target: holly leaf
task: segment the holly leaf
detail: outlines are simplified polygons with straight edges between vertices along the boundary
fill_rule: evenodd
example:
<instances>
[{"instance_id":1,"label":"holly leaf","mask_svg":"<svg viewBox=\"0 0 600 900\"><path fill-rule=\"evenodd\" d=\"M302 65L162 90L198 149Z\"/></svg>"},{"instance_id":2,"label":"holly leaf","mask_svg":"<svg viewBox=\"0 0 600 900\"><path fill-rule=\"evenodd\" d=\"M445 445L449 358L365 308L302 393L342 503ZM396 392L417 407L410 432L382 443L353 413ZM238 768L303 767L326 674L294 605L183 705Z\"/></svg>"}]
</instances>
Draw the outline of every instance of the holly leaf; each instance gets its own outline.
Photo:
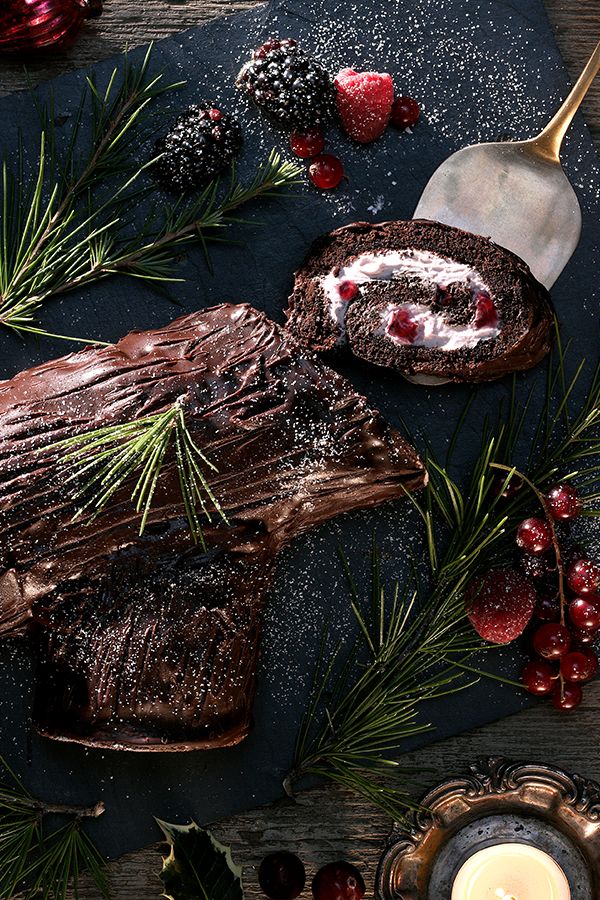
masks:
<instances>
[{"instance_id":1,"label":"holly leaf","mask_svg":"<svg viewBox=\"0 0 600 900\"><path fill-rule=\"evenodd\" d=\"M209 830L201 828L193 821L188 825L182 826L155 819L170 846L170 854L163 858L163 866L160 876L164 886L163 896L169 900L243 900L241 879L242 869L234 864L230 848L220 843Z\"/></svg>"}]
</instances>

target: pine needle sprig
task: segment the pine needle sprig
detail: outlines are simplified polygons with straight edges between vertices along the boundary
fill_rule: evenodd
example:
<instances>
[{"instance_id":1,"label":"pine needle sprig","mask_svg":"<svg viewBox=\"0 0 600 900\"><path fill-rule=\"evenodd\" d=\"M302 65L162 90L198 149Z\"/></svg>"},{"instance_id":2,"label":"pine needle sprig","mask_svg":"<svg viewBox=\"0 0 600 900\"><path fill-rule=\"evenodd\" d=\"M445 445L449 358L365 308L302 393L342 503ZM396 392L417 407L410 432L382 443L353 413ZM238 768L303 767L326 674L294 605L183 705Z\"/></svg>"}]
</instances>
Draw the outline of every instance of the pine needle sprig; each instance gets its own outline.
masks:
<instances>
[{"instance_id":1,"label":"pine needle sprig","mask_svg":"<svg viewBox=\"0 0 600 900\"><path fill-rule=\"evenodd\" d=\"M239 181L232 166L228 187L226 178L214 181L198 197L155 205L154 213L144 208L156 187L144 176L156 160L138 161L142 124L150 118L150 104L162 94L179 88L182 83L165 83L161 74L150 74L151 47L138 67L126 59L121 75L115 68L103 90L89 77L74 119L69 140L58 144L52 100L46 107L38 106L42 129L34 176L26 177L27 158L21 141L14 172L10 171L7 159L2 163L0 215L0 325L22 337L29 333L63 338L44 329L38 320L46 301L119 273L158 283L175 280L173 270L184 245L198 243L207 254L207 240L217 239L224 227L245 221L236 216L237 209L256 200L284 195L284 189L298 182L302 170L296 164L284 160L274 151L257 169L247 184ZM91 137L82 133L91 113L93 124ZM67 338L93 344L89 338ZM141 208L147 213L141 226Z\"/></svg>"},{"instance_id":2,"label":"pine needle sprig","mask_svg":"<svg viewBox=\"0 0 600 900\"><path fill-rule=\"evenodd\" d=\"M109 892L104 860L82 827L83 820L101 816L105 808L101 802L89 808L47 803L32 796L5 761L0 758L0 763L4 776L0 782L0 897L9 898L19 895L22 899L65 900L71 890L78 897L80 875L85 871L90 875L103 897L108 898ZM68 823L48 833L44 826L44 819L49 815L67 817Z\"/></svg>"},{"instance_id":3,"label":"pine needle sprig","mask_svg":"<svg viewBox=\"0 0 600 900\"><path fill-rule=\"evenodd\" d=\"M395 786L402 768L395 757L408 737L424 733L430 727L421 716L422 702L469 687L462 675L485 675L469 664L470 658L484 647L466 618L464 597L467 586L477 575L511 558L516 524L531 511L531 490L505 491L518 474L518 465L538 496L558 480L574 481L583 497L587 514L596 515L600 491L600 368L596 370L579 409L574 407L574 394L585 370L585 362L579 363L570 377L566 374L568 350L557 341L556 353L549 361L542 410L535 408L533 388L520 400L515 378L507 410L500 410L497 421L484 421L480 450L467 476L454 470L453 454L477 398L472 395L456 427L443 463L427 444L426 463L430 481L421 496L408 495L422 520L431 573L425 586L413 569L401 590L396 584L391 603L385 603L378 552L373 549L370 602L362 599L346 561L344 566L350 587L350 603L358 625L359 639L344 656L340 645L330 654L325 640L320 648L311 696L298 733L294 763L285 784L289 793L295 781L307 775L327 778L357 792L400 822L414 803L407 788ZM393 784L389 773L396 771Z\"/></svg>"},{"instance_id":4,"label":"pine needle sprig","mask_svg":"<svg viewBox=\"0 0 600 900\"><path fill-rule=\"evenodd\" d=\"M170 449L173 448L183 508L194 542L205 546L200 514L210 523L214 512L227 525L227 517L211 488L203 469L218 472L217 468L206 456L193 440L186 422L186 397L182 396L163 412L88 431L52 444L47 450L66 451L63 462L72 470L65 483L78 482L75 498L86 498L74 516L75 520L89 513L88 522L93 522L124 484L137 475L131 494L131 499L137 513L141 514L139 534L143 534L151 511L154 495Z\"/></svg>"}]
</instances>

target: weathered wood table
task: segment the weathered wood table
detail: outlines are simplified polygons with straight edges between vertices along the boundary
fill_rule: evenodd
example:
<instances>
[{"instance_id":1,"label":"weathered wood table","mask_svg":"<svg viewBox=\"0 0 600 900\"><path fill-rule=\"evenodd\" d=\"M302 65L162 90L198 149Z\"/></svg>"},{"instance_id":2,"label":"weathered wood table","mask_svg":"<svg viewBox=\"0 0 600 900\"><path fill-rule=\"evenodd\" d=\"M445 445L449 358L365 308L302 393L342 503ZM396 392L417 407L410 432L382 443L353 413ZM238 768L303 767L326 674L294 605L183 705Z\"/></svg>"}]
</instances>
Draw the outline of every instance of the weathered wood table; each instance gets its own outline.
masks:
<instances>
[{"instance_id":1,"label":"weathered wood table","mask_svg":"<svg viewBox=\"0 0 600 900\"><path fill-rule=\"evenodd\" d=\"M391 823L386 817L347 792L333 787L323 787L301 793L295 802L287 800L216 824L213 831L221 841L232 845L235 860L243 866L246 897L263 897L257 885L257 868L263 855L276 849L290 849L304 859L309 877L322 864L343 857L357 865L365 876L371 898L373 876L382 845ZM478 757L503 755L513 759L551 763L600 781L600 681L587 690L585 702L576 715L560 714L546 704L485 727L433 745L427 749L428 784L434 784L449 774L461 772ZM120 52L126 44L133 46L161 38L229 12L250 7L253 2L221 0L114 0L107 2L103 17L84 30L74 48L66 54L27 65L31 79L40 81ZM600 36L600 0L545 0L568 69L573 77L578 74ZM130 854L110 866L113 900L156 900L161 890L156 874L160 866L159 845ZM28 84L20 61L0 61L0 93L19 90ZM600 149L600 79L596 80L582 109ZM423 765L423 753L404 756L402 763ZM81 892L85 900L101 900L92 887ZM310 897L309 884L303 897Z\"/></svg>"}]
</instances>

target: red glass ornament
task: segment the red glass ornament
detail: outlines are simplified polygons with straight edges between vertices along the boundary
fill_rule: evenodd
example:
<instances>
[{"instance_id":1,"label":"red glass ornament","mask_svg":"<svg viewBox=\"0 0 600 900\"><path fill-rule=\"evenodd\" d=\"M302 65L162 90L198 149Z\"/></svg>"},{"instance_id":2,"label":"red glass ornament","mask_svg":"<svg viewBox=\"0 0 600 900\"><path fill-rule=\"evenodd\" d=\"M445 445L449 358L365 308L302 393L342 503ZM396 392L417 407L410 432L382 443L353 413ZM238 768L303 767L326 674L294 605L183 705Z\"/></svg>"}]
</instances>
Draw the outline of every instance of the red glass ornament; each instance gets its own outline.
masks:
<instances>
[{"instance_id":1,"label":"red glass ornament","mask_svg":"<svg viewBox=\"0 0 600 900\"><path fill-rule=\"evenodd\" d=\"M64 49L72 43L86 19L100 15L102 11L102 0L10 0L6 5L0 3L0 53L24 53L46 49Z\"/></svg>"}]
</instances>

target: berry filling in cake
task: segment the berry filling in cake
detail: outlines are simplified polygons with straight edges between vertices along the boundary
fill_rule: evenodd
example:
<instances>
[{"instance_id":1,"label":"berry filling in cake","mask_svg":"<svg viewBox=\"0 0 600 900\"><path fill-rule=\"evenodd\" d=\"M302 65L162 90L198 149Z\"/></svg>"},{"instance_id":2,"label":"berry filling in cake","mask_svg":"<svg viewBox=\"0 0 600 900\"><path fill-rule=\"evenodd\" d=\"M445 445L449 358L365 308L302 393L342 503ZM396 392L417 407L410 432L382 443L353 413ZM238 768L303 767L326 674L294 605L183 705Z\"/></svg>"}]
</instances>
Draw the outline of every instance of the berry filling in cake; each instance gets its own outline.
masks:
<instances>
[{"instance_id":1,"label":"berry filling in cake","mask_svg":"<svg viewBox=\"0 0 600 900\"><path fill-rule=\"evenodd\" d=\"M475 347L479 342L497 337L500 330L500 322L489 288L477 271L465 264L444 258L429 251L409 250L361 254L339 269L335 269L322 278L322 287L328 299L330 314L340 329L339 344L346 342L345 320L349 302L366 291L373 282L385 283L385 290L391 301L381 310L381 326L380 333L399 343L445 350L454 350ZM420 302L392 303L398 295L405 296L408 288L410 294L418 293Z\"/></svg>"}]
</instances>

